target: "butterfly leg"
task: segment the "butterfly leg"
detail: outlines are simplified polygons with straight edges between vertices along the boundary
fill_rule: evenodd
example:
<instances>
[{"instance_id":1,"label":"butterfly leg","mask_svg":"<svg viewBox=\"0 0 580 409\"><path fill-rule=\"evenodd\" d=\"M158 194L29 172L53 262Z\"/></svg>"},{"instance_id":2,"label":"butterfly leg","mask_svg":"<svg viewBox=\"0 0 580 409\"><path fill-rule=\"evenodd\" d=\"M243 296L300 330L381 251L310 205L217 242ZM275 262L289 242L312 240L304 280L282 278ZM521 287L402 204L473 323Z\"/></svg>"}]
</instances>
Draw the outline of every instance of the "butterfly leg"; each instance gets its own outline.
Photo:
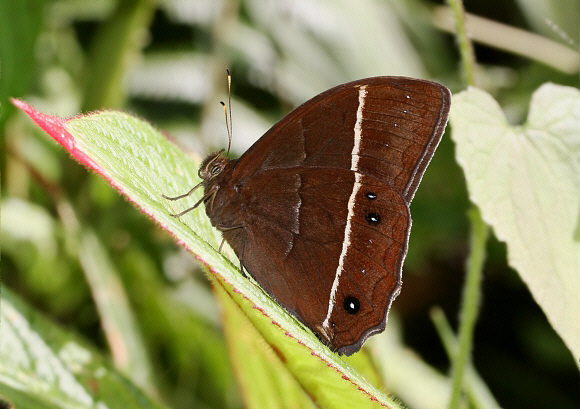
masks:
<instances>
[{"instance_id":1,"label":"butterfly leg","mask_svg":"<svg viewBox=\"0 0 580 409\"><path fill-rule=\"evenodd\" d=\"M204 196L197 202L193 206L188 208L181 212L174 214L169 214L173 217L174 217L178 218L191 211L195 209L205 200L205 196Z\"/></svg>"},{"instance_id":2,"label":"butterfly leg","mask_svg":"<svg viewBox=\"0 0 580 409\"><path fill-rule=\"evenodd\" d=\"M176 217L180 217L189 212L195 209L203 202L207 201L211 196L212 203L216 193L217 193L218 188L213 187L209 192L205 193L203 197L197 202L192 206L186 209L181 212L174 214L170 214L171 216ZM183 198L191 194L196 189L201 186L203 182L194 187L188 192L182 195L174 197L168 197L164 195L162 196L169 200L175 200Z\"/></svg>"},{"instance_id":3,"label":"butterfly leg","mask_svg":"<svg viewBox=\"0 0 580 409\"><path fill-rule=\"evenodd\" d=\"M218 250L219 253L221 253L223 245L225 242L225 238L222 238L222 240Z\"/></svg>"},{"instance_id":4,"label":"butterfly leg","mask_svg":"<svg viewBox=\"0 0 580 409\"><path fill-rule=\"evenodd\" d=\"M247 279L249 278L247 274L244 272L243 265L243 257L245 246L245 242L242 237L242 257L239 258L240 262L240 271L243 277Z\"/></svg>"},{"instance_id":5,"label":"butterfly leg","mask_svg":"<svg viewBox=\"0 0 580 409\"><path fill-rule=\"evenodd\" d=\"M198 188L203 184L203 181L193 187L191 190L184 194L173 197L170 197L163 194L162 195L165 199L175 201L173 200L178 200L182 198L186 197L190 195Z\"/></svg>"},{"instance_id":6,"label":"butterfly leg","mask_svg":"<svg viewBox=\"0 0 580 409\"><path fill-rule=\"evenodd\" d=\"M242 244L241 255L242 256L238 255L240 262L240 271L243 277L245 278L249 278L247 274L244 272L243 263L244 246L245 242L242 237ZM243 225L231 226L225 226L219 225L215 227L222 232L227 231L238 229L243 229ZM223 238L218 251L221 253L222 248L225 241L225 238Z\"/></svg>"},{"instance_id":7,"label":"butterfly leg","mask_svg":"<svg viewBox=\"0 0 580 409\"><path fill-rule=\"evenodd\" d=\"M246 278L248 278L248 276L244 273L243 268L242 260L240 258L240 270L242 275ZM222 253L221 252L222 248L224 243L225 243L225 238L223 238L218 250L218 252Z\"/></svg>"}]
</instances>

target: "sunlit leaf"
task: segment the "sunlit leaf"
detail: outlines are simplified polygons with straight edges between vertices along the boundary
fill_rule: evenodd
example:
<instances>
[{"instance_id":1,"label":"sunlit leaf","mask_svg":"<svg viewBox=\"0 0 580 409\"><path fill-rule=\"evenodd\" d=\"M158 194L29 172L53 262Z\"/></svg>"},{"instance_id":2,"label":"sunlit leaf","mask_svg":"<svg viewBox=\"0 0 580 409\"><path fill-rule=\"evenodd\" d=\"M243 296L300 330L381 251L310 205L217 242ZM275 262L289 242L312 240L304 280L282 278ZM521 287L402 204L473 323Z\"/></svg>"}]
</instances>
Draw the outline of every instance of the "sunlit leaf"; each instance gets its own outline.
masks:
<instances>
[{"instance_id":1,"label":"sunlit leaf","mask_svg":"<svg viewBox=\"0 0 580 409\"><path fill-rule=\"evenodd\" d=\"M501 109L491 96L478 89L472 88L454 96L451 113L452 136L457 146L457 159L465 173L471 200L480 207L483 219L493 228L498 238L507 243L509 264L518 272L554 328L574 355L576 364L580 364L580 243L574 236L578 222L580 203L580 90L547 83L536 91L532 98L527 122L522 126L509 126Z\"/></svg>"},{"instance_id":2,"label":"sunlit leaf","mask_svg":"<svg viewBox=\"0 0 580 409\"><path fill-rule=\"evenodd\" d=\"M105 359L76 338L73 334L67 333L45 320L36 312L27 307L4 287L2 296L0 346L0 399L7 399L17 407L36 408L83 408L92 409L96 407L119 408L162 408L163 406L150 400L129 381L108 366Z\"/></svg>"}]
</instances>

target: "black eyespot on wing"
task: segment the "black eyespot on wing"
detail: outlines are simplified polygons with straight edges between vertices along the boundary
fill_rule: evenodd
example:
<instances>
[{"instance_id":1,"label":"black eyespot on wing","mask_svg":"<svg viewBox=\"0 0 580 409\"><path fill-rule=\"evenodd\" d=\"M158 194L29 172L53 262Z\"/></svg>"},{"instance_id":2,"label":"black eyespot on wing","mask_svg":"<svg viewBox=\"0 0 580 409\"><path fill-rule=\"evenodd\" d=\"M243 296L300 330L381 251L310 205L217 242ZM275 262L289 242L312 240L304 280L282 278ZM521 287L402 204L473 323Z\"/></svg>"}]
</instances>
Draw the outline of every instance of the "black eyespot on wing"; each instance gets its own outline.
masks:
<instances>
[{"instance_id":1,"label":"black eyespot on wing","mask_svg":"<svg viewBox=\"0 0 580 409\"><path fill-rule=\"evenodd\" d=\"M343 306L346 312L352 315L357 314L360 309L360 303L358 299L356 297L352 296L348 296L344 299L343 304Z\"/></svg>"},{"instance_id":2,"label":"black eyespot on wing","mask_svg":"<svg viewBox=\"0 0 580 409\"><path fill-rule=\"evenodd\" d=\"M368 223L372 225L376 225L380 223L381 219L379 214L377 213L371 212L366 215L365 218Z\"/></svg>"}]
</instances>

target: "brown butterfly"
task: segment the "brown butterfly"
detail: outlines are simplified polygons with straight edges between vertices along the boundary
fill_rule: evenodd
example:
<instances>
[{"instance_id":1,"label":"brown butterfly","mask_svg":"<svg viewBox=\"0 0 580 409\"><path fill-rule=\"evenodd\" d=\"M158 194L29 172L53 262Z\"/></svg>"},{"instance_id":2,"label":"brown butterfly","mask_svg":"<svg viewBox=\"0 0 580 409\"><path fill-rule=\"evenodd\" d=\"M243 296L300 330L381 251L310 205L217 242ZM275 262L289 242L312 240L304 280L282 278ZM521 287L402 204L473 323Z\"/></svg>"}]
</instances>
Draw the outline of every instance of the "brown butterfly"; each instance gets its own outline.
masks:
<instances>
[{"instance_id":1,"label":"brown butterfly","mask_svg":"<svg viewBox=\"0 0 580 409\"><path fill-rule=\"evenodd\" d=\"M401 77L375 77L343 84L320 94L294 110L275 125L238 159L230 160L221 152L209 155L198 170L206 194L196 205L176 215L180 216L203 202L213 226L220 230L239 258L244 269L280 304L310 328L330 349L349 355L359 350L368 336L384 330L390 305L400 291L402 265L406 254L411 222L409 206L424 172L444 132L450 106L450 92L446 87L433 82ZM197 186L188 193L170 199L179 199L193 192Z\"/></svg>"}]
</instances>

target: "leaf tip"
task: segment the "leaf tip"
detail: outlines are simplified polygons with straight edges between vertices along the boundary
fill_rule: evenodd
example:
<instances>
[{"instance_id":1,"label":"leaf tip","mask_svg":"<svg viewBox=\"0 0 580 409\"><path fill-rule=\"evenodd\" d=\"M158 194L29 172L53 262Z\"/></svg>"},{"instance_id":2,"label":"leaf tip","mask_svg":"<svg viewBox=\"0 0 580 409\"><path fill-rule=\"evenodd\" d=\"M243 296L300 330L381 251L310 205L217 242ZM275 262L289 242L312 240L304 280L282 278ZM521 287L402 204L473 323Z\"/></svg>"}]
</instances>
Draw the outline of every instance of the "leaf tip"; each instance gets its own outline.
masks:
<instances>
[{"instance_id":1,"label":"leaf tip","mask_svg":"<svg viewBox=\"0 0 580 409\"><path fill-rule=\"evenodd\" d=\"M18 108L27 114L38 126L59 143L78 161L104 175L103 169L99 166L84 152L76 147L75 137L71 134L67 128L67 120L53 115L49 115L38 111L25 102L11 97L10 101Z\"/></svg>"},{"instance_id":2,"label":"leaf tip","mask_svg":"<svg viewBox=\"0 0 580 409\"><path fill-rule=\"evenodd\" d=\"M66 129L65 124L66 122L62 118L42 113L36 110L30 105L23 101L14 98L10 98L10 101L18 108L24 112L39 126L52 137L70 151L74 146L74 139Z\"/></svg>"},{"instance_id":3,"label":"leaf tip","mask_svg":"<svg viewBox=\"0 0 580 409\"><path fill-rule=\"evenodd\" d=\"M17 107L18 108L28 113L32 109L29 105L22 101L18 99L11 97L9 99L11 103Z\"/></svg>"}]
</instances>

